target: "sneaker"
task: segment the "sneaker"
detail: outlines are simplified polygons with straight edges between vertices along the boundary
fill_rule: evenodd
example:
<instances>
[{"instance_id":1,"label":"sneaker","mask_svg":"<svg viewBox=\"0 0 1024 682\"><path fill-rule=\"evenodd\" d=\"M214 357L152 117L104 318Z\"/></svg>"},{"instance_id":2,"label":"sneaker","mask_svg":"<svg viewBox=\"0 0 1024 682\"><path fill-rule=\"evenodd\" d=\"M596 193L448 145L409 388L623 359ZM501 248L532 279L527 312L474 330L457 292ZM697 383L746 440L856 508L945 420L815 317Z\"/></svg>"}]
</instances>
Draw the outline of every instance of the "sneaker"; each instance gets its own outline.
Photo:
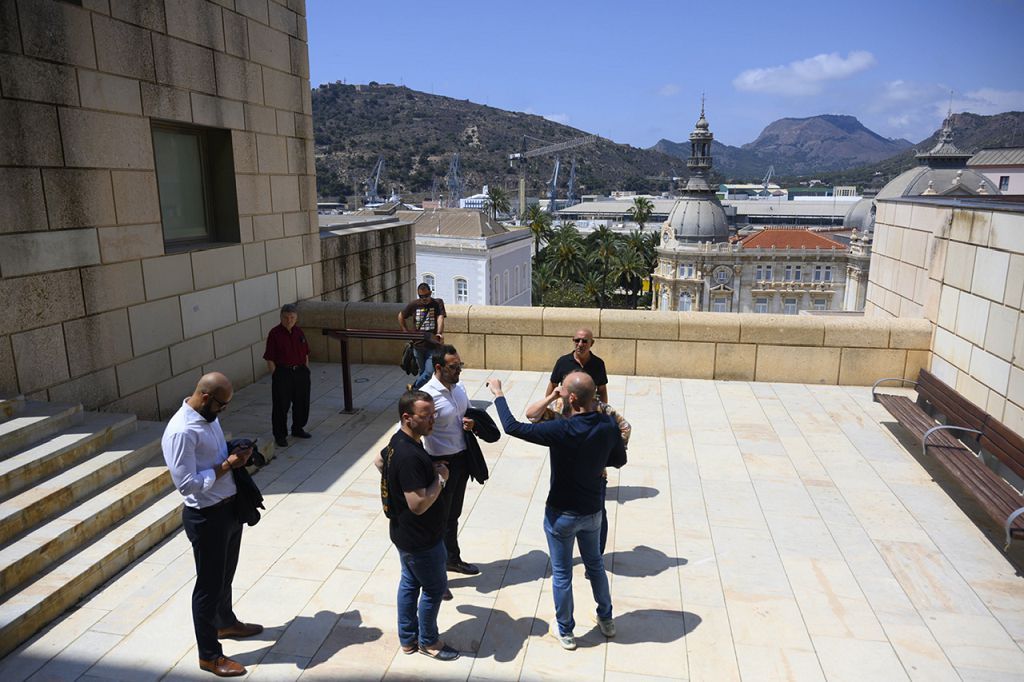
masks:
<instances>
[{"instance_id":1,"label":"sneaker","mask_svg":"<svg viewBox=\"0 0 1024 682\"><path fill-rule=\"evenodd\" d=\"M568 650L574 650L578 647L573 633L563 634L558 634L557 625L556 625L554 630L552 630L552 634L559 642L563 649Z\"/></svg>"},{"instance_id":2,"label":"sneaker","mask_svg":"<svg viewBox=\"0 0 1024 682\"><path fill-rule=\"evenodd\" d=\"M602 634L607 638L613 638L616 634L616 627L613 618L603 619L597 618L597 624Z\"/></svg>"}]
</instances>

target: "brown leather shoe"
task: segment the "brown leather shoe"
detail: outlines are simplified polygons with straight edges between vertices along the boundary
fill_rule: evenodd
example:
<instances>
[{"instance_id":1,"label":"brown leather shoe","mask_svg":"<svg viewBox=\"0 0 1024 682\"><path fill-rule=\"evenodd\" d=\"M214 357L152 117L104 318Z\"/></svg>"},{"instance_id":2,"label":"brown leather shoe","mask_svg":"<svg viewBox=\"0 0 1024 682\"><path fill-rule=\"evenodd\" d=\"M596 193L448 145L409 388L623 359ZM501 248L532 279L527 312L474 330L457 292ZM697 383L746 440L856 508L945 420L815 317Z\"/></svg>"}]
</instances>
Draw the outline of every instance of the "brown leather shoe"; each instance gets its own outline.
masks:
<instances>
[{"instance_id":1,"label":"brown leather shoe","mask_svg":"<svg viewBox=\"0 0 1024 682\"><path fill-rule=\"evenodd\" d=\"M218 639L233 638L246 638L261 633L264 629L262 625L238 622L226 628L218 629L217 633Z\"/></svg>"},{"instance_id":2,"label":"brown leather shoe","mask_svg":"<svg viewBox=\"0 0 1024 682\"><path fill-rule=\"evenodd\" d=\"M232 677L245 675L247 671L243 665L223 655L212 661L208 660L199 659L199 667L203 670L210 672L221 677Z\"/></svg>"}]
</instances>

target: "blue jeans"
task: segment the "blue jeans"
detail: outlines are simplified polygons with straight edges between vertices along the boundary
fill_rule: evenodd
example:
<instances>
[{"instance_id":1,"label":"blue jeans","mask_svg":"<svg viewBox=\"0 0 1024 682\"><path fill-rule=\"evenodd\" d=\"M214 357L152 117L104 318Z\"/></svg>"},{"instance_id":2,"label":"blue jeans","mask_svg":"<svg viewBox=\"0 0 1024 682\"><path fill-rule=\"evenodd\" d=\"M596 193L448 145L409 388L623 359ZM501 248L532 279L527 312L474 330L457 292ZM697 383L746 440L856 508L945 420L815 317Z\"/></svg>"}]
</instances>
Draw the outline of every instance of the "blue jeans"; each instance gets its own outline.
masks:
<instances>
[{"instance_id":1,"label":"blue jeans","mask_svg":"<svg viewBox=\"0 0 1024 682\"><path fill-rule=\"evenodd\" d=\"M401 565L401 576L397 596L398 633L402 646L418 645L423 646L433 645L438 639L437 619L444 592L447 587L447 576L446 567L447 553L443 539L431 548L417 552L406 552L399 550Z\"/></svg>"},{"instance_id":2,"label":"blue jeans","mask_svg":"<svg viewBox=\"0 0 1024 682\"><path fill-rule=\"evenodd\" d=\"M413 383L413 390L418 390L429 381L435 371L432 364L432 350L428 348L414 347L413 349L416 360L420 369L420 373Z\"/></svg>"},{"instance_id":3,"label":"blue jeans","mask_svg":"<svg viewBox=\"0 0 1024 682\"><path fill-rule=\"evenodd\" d=\"M556 618L560 635L572 634L575 624L573 613L572 573L574 544L578 544L586 572L597 607L597 616L601 619L612 618L612 607L609 586L599 546L599 540L602 512L582 516L545 507L544 528L548 543L552 567L552 587Z\"/></svg>"}]
</instances>

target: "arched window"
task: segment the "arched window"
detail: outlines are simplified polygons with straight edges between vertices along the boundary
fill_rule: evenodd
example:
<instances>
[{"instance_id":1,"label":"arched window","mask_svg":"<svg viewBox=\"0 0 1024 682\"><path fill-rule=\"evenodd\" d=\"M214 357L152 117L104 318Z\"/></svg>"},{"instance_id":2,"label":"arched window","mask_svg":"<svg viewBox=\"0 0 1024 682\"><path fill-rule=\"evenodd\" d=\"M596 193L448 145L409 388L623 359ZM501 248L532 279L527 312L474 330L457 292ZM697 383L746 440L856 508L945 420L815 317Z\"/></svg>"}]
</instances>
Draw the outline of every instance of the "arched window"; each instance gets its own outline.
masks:
<instances>
[{"instance_id":1,"label":"arched window","mask_svg":"<svg viewBox=\"0 0 1024 682\"><path fill-rule=\"evenodd\" d=\"M425 273L423 276L422 281L428 285L433 292L435 288L435 276L429 273Z\"/></svg>"},{"instance_id":2,"label":"arched window","mask_svg":"<svg viewBox=\"0 0 1024 682\"><path fill-rule=\"evenodd\" d=\"M511 297L510 290L510 274L508 270L505 270L503 274L503 300L506 301Z\"/></svg>"},{"instance_id":3,"label":"arched window","mask_svg":"<svg viewBox=\"0 0 1024 682\"><path fill-rule=\"evenodd\" d=\"M692 311L692 299L690 294L686 292L682 292L679 297L678 308L679 311Z\"/></svg>"},{"instance_id":4,"label":"arched window","mask_svg":"<svg viewBox=\"0 0 1024 682\"><path fill-rule=\"evenodd\" d=\"M521 283L520 266L516 265L515 268L515 278L513 284L514 295L518 295L522 290Z\"/></svg>"},{"instance_id":5,"label":"arched window","mask_svg":"<svg viewBox=\"0 0 1024 682\"><path fill-rule=\"evenodd\" d=\"M500 303L499 292L499 279L498 275L494 275L493 278L491 298L491 303L496 304Z\"/></svg>"},{"instance_id":6,"label":"arched window","mask_svg":"<svg viewBox=\"0 0 1024 682\"><path fill-rule=\"evenodd\" d=\"M469 302L468 282L465 278L459 277L454 278L455 298L455 302L459 304L465 304Z\"/></svg>"}]
</instances>

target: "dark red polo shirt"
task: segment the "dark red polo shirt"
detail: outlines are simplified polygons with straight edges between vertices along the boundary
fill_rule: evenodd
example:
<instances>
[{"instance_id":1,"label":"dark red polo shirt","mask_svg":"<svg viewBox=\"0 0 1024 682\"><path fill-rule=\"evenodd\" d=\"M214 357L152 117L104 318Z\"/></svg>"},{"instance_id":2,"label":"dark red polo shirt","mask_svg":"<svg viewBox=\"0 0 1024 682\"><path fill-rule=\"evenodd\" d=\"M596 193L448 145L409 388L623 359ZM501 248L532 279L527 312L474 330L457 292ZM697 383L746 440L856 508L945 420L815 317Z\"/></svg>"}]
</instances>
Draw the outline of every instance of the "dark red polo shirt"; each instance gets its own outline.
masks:
<instances>
[{"instance_id":1,"label":"dark red polo shirt","mask_svg":"<svg viewBox=\"0 0 1024 682\"><path fill-rule=\"evenodd\" d=\"M290 366L305 365L309 352L308 344L304 334L299 326L295 324L290 333L281 323L273 328L268 335L266 349L263 358L273 362L278 365Z\"/></svg>"}]
</instances>

